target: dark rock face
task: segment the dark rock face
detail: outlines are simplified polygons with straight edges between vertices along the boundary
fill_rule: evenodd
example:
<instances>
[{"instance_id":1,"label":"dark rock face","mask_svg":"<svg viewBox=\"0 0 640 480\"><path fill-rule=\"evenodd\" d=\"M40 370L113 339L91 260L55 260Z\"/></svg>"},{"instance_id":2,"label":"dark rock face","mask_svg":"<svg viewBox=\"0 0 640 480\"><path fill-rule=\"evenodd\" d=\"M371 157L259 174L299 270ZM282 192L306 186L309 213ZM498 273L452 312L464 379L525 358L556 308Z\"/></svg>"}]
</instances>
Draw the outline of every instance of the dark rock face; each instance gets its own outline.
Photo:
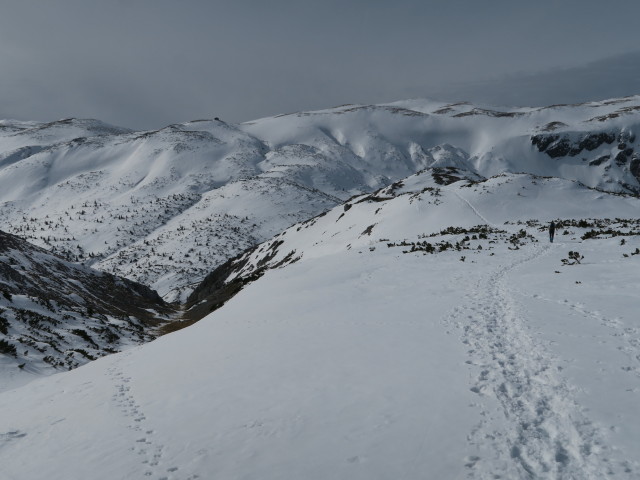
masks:
<instances>
[{"instance_id":1,"label":"dark rock face","mask_svg":"<svg viewBox=\"0 0 640 480\"><path fill-rule=\"evenodd\" d=\"M599 157L596 159L589 162L589 165L592 166L597 166L602 164L610 159L610 155L604 155L600 157Z\"/></svg>"},{"instance_id":2,"label":"dark rock face","mask_svg":"<svg viewBox=\"0 0 640 480\"><path fill-rule=\"evenodd\" d=\"M600 133L588 134L581 140L578 146L580 151L585 150L592 151L599 147L605 143L610 144L615 141L615 135L612 133L602 132Z\"/></svg>"},{"instance_id":3,"label":"dark rock face","mask_svg":"<svg viewBox=\"0 0 640 480\"><path fill-rule=\"evenodd\" d=\"M572 142L567 136L561 136L557 134L538 134L531 137L532 144L537 147L538 151L546 153L549 157L556 158L566 156L575 156L585 150L592 151L604 144L612 144L616 139L616 134L608 132L593 133L587 134L576 144Z\"/></svg>"},{"instance_id":4,"label":"dark rock face","mask_svg":"<svg viewBox=\"0 0 640 480\"><path fill-rule=\"evenodd\" d=\"M553 158L563 157L569 155L573 156L580 152L578 151L574 152L575 148L573 148L569 140L565 138L563 138L551 144L546 150L547 155Z\"/></svg>"},{"instance_id":5,"label":"dark rock face","mask_svg":"<svg viewBox=\"0 0 640 480\"><path fill-rule=\"evenodd\" d=\"M620 166L624 165L627 162L628 158L632 156L634 152L633 148L626 148L623 150L619 151L615 158L617 164Z\"/></svg>"},{"instance_id":6,"label":"dark rock face","mask_svg":"<svg viewBox=\"0 0 640 480\"><path fill-rule=\"evenodd\" d=\"M531 143L538 148L538 152L544 152L551 144L559 139L559 135L554 135L552 134L548 135L538 134L540 135L535 135L531 137Z\"/></svg>"},{"instance_id":7,"label":"dark rock face","mask_svg":"<svg viewBox=\"0 0 640 480\"><path fill-rule=\"evenodd\" d=\"M630 171L635 178L640 182L640 157L634 156L635 157L631 160L630 167Z\"/></svg>"},{"instance_id":8,"label":"dark rock face","mask_svg":"<svg viewBox=\"0 0 640 480\"><path fill-rule=\"evenodd\" d=\"M621 166L625 164L627 160L627 156L625 152L624 151L620 151L615 157L616 164L619 166Z\"/></svg>"},{"instance_id":9,"label":"dark rock face","mask_svg":"<svg viewBox=\"0 0 640 480\"><path fill-rule=\"evenodd\" d=\"M432 169L432 176L437 184L442 185L448 185L464 179L466 178L457 168L453 167L436 167Z\"/></svg>"}]
</instances>

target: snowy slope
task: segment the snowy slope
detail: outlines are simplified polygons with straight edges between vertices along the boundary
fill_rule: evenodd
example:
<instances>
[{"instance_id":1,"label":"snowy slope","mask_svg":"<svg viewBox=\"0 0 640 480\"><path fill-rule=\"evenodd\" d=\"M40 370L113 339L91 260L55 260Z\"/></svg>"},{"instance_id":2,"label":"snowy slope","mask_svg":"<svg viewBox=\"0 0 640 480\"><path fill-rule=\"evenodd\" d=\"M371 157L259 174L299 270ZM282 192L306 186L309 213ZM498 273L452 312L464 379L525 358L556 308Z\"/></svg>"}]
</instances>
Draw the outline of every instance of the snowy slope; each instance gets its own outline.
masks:
<instances>
[{"instance_id":1,"label":"snowy slope","mask_svg":"<svg viewBox=\"0 0 640 480\"><path fill-rule=\"evenodd\" d=\"M69 118L47 123L7 120L0 120L0 151L4 152L17 151L21 149L38 146L45 147L58 143L70 141L74 139L95 136L109 136L130 133L132 130L107 124L98 120ZM4 154L2 158L6 161Z\"/></svg>"},{"instance_id":2,"label":"snowy slope","mask_svg":"<svg viewBox=\"0 0 640 480\"><path fill-rule=\"evenodd\" d=\"M156 293L143 285L65 261L12 235L0 231L0 354L0 391L43 375L74 368L97 358L154 339L153 329L162 320L167 318L175 312L160 299Z\"/></svg>"},{"instance_id":3,"label":"snowy slope","mask_svg":"<svg viewBox=\"0 0 640 480\"><path fill-rule=\"evenodd\" d=\"M4 121L0 122L0 227L70 259L143 282L158 290L168 300L184 299L208 271L251 246L267 239L293 224L308 219L354 195L379 189L429 166L456 166L486 177L505 172L523 172L578 181L607 191L640 192L640 167L635 134L640 124L640 96L586 104L517 109L411 100L385 105L352 105L262 119L235 126L219 120L193 121L147 132L133 132L90 120L68 119L50 123Z\"/></svg>"},{"instance_id":4,"label":"snowy slope","mask_svg":"<svg viewBox=\"0 0 640 480\"><path fill-rule=\"evenodd\" d=\"M637 415L640 391L640 324L637 317L640 222L634 217L640 204L637 198L600 192L568 180L513 174L477 181L442 182L442 172L427 170L374 193L359 196L319 217L295 226L233 262L239 268L227 278L252 278L235 297L193 326L138 347L0 395L0 460L7 479L127 478L186 479L205 478L318 479L519 478L561 479L640 478L640 421ZM545 226L552 217L560 223L555 243L549 245ZM580 251L581 264L571 265L570 252ZM466 177L465 172L448 170L451 176Z\"/></svg>"},{"instance_id":5,"label":"snowy slope","mask_svg":"<svg viewBox=\"0 0 640 480\"><path fill-rule=\"evenodd\" d=\"M335 199L323 193L285 179L256 178L265 148L260 141L223 122L200 121L151 132L90 136L51 145L17 161L15 156L6 159L0 172L3 199L2 212L3 225L10 231L42 245L72 260L94 265L102 259L106 262L97 266L112 272L122 272L158 287L167 287L161 293L173 292L170 298L175 298L180 288L195 281L216 262L226 258L300 220L314 215L336 203ZM186 253L203 256L197 266L182 259ZM184 236L181 232L203 231L201 224L206 224L203 235ZM143 264L138 263L139 255L147 261ZM168 258L180 254L180 260Z\"/></svg>"},{"instance_id":6,"label":"snowy slope","mask_svg":"<svg viewBox=\"0 0 640 480\"><path fill-rule=\"evenodd\" d=\"M638 157L634 149L636 132L640 123L640 96L576 105L559 105L542 108L501 108L471 105L466 103L448 105L422 100L409 100L386 105L365 106L351 105L323 111L307 112L264 119L242 125L245 130L259 137L268 139L270 145L275 147L301 141L322 149L342 148L355 154L361 164L371 168L387 162L388 179L403 171L396 179L409 175L410 164L431 165L442 148L455 150L457 157L468 160L480 174L490 176L504 172L524 172L548 176L556 176L578 180L590 186L619 191L630 188L638 193L638 162L631 164ZM554 137L545 148L540 148L540 137ZM628 153L617 159L620 150ZM596 159L601 163L589 165Z\"/></svg>"},{"instance_id":7,"label":"snowy slope","mask_svg":"<svg viewBox=\"0 0 640 480\"><path fill-rule=\"evenodd\" d=\"M527 222L540 228L541 222L563 219L621 218L634 219L640 208L640 199L633 196L615 195L588 188L577 182L551 177L540 177L527 174L504 174L481 181L467 179L470 173L451 168L443 170L460 181L442 185L441 169L428 169L373 193L355 197L344 204L314 218L286 230L231 262L227 280L251 276L266 268L285 265L305 258L321 256L348 250L386 248L391 244L400 245L404 242L424 242L435 243L439 238L438 233L453 225L467 229L480 225L487 225L494 230L504 230L506 225ZM461 232L454 240L466 237L468 232Z\"/></svg>"}]
</instances>

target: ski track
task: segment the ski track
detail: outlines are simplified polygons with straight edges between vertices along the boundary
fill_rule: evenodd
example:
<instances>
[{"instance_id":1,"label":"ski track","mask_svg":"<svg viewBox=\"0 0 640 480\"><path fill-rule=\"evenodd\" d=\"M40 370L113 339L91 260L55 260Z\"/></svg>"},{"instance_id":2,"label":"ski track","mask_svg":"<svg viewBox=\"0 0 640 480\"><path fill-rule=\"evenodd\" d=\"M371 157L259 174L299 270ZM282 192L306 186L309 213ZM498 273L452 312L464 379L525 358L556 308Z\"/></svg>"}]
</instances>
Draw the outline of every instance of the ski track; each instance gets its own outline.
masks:
<instances>
[{"instance_id":1,"label":"ski track","mask_svg":"<svg viewBox=\"0 0 640 480\"><path fill-rule=\"evenodd\" d=\"M475 214L477 216L487 225L495 226L493 222L490 221L481 214L468 200L463 197L457 192L454 191L455 195L471 209Z\"/></svg>"},{"instance_id":2,"label":"ski track","mask_svg":"<svg viewBox=\"0 0 640 480\"><path fill-rule=\"evenodd\" d=\"M544 346L534 340L528 332L527 318L520 311L510 292L507 280L509 272L550 252L553 246L534 245L524 250L515 263L501 266L487 278L480 279L472 289L466 306L456 307L444 323L455 325L462 333L461 340L468 348L469 358L466 362L480 372L474 375L471 391L478 395L478 402L472 405L480 409L481 420L468 435L469 449L475 453L464 459L468 479L603 479L620 473L625 478L634 478L630 462L611 460L612 449L608 447L600 429L590 421L574 399L573 388L562 378L559 363Z\"/></svg>"},{"instance_id":3,"label":"ski track","mask_svg":"<svg viewBox=\"0 0 640 480\"><path fill-rule=\"evenodd\" d=\"M112 400L122 413L130 422L127 428L133 432L135 440L131 443L129 450L140 456L140 460L143 467L143 478L158 480L194 480L201 477L196 474L184 476L180 476L179 467L173 465L167 466L163 458L167 447L155 439L155 429L149 423L141 407L131 392L131 378L126 375L120 364L126 357L130 356L130 352L126 352L107 372L114 386L115 391L112 396Z\"/></svg>"}]
</instances>

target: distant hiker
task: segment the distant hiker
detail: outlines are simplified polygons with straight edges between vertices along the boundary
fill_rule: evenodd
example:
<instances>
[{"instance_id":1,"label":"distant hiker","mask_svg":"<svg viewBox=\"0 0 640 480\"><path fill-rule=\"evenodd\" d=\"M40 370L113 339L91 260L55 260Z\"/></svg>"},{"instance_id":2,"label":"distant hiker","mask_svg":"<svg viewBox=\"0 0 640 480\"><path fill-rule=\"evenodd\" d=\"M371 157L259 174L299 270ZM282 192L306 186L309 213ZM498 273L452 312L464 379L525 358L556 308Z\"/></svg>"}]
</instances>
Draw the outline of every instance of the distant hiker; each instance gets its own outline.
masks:
<instances>
[{"instance_id":1,"label":"distant hiker","mask_svg":"<svg viewBox=\"0 0 640 480\"><path fill-rule=\"evenodd\" d=\"M555 230L556 227L554 222L552 220L549 227L549 238L551 243L553 243L554 236Z\"/></svg>"}]
</instances>

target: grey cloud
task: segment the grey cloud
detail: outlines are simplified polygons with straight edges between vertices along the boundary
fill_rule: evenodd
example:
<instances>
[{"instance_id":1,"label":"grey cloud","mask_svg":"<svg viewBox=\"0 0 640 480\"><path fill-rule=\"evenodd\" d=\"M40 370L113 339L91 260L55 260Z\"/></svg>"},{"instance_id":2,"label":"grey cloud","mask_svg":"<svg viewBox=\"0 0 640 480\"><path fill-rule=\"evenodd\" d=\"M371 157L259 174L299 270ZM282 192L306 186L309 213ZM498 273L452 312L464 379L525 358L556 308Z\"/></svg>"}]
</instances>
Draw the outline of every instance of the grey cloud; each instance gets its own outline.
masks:
<instances>
[{"instance_id":1,"label":"grey cloud","mask_svg":"<svg viewBox=\"0 0 640 480\"><path fill-rule=\"evenodd\" d=\"M629 72L597 77L595 66L578 66L637 48L636 18L640 15L640 3L631 0L618 2L617 8L605 8L596 0L541 1L537 2L437 0L326 0L322 2L307 0L120 0L116 2L65 0L11 2L0 0L2 10L0 17L0 117L47 120L68 116L91 117L133 128L157 128L173 122L217 116L236 122L292 111L321 108L344 103L370 103L392 101L417 96L468 97L504 103L539 103L548 98L566 102L576 98L575 76L588 77L590 88L580 84L581 95L615 96L632 88ZM594 19L600 23L617 26L594 33ZM513 72L549 71L535 76Z\"/></svg>"},{"instance_id":2,"label":"grey cloud","mask_svg":"<svg viewBox=\"0 0 640 480\"><path fill-rule=\"evenodd\" d=\"M511 75L478 82L459 83L429 92L431 97L446 100L466 100L497 105L530 106L539 106L563 103L575 103L640 94L640 52L634 52L599 60L577 67L548 70L540 73ZM415 94L423 94L423 89L415 88L411 90Z\"/></svg>"}]
</instances>

